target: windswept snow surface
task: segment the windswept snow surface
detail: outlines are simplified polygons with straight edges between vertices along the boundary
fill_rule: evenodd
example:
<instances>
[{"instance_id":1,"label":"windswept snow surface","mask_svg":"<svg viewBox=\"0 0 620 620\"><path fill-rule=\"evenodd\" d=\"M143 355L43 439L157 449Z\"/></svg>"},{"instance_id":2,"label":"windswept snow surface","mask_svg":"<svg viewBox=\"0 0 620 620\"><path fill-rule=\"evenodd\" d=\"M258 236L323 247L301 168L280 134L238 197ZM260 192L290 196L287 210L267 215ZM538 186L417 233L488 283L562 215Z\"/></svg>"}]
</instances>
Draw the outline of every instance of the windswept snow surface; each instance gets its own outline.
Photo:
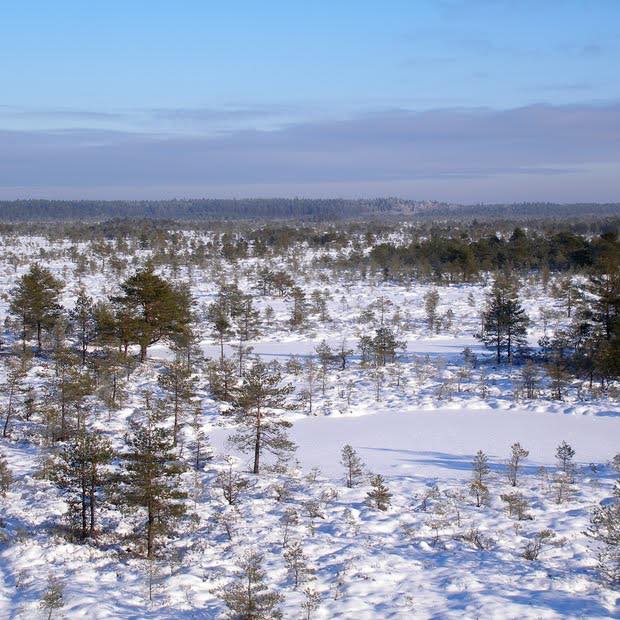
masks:
<instances>
[{"instance_id":1,"label":"windswept snow surface","mask_svg":"<svg viewBox=\"0 0 620 620\"><path fill-rule=\"evenodd\" d=\"M400 310L399 337L408 344L400 362L378 379L354 357L345 371L331 370L324 395L317 385L312 413L305 406L285 414L293 424L291 435L299 447L288 470L267 467L258 478L248 474L248 455L235 454L226 441L233 429L220 404L210 397L205 372L198 371L201 424L213 447L213 458L198 471L188 470L181 483L190 496L188 518L182 521L156 564L152 600L148 597L148 564L134 553L130 536L143 522L110 504L102 510L98 545L71 543L60 530L68 506L52 482L39 476L46 450L27 423L15 420L9 439L0 439L0 448L16 479L0 506L0 520L6 539L0 543L0 618L26 620L47 617L39 605L49 574L63 580L65 607L53 617L101 620L134 619L217 619L226 613L217 589L233 579L240 559L248 549L263 552L269 587L284 594L283 617L293 620L303 619L303 587L310 585L322 599L312 620L440 619L580 619L620 617L619 593L600 580L596 570L596 546L585 534L593 507L611 500L614 472L608 461L620 450L620 409L616 400L571 385L564 402L551 401L545 379L541 380L540 398L528 401L518 394L520 367L497 366L475 338L485 285L439 287L439 314L454 310L453 327L429 336L424 319L423 295L432 287L425 285L396 286L373 280L312 281L301 266L297 278L308 294L317 289L330 291L328 322L313 320L302 333L289 329L290 302L278 297L256 297L255 304L262 311L268 304L275 310L274 322L253 345L255 354L284 363L291 355L310 356L323 338L335 348L344 340L355 349L362 328L371 333L374 326L359 323L359 314L382 295ZM126 396L121 408L109 412L96 406L89 421L121 451L129 419L142 410L145 392L162 397L156 375L171 354L163 343L150 348L148 361L122 386ZM339 451L350 443L365 462L367 471L384 475L392 496L392 506L384 513L366 503L367 479L351 490L344 485ZM542 333L541 313L550 311L549 330L565 321L557 303L534 278L521 291L532 326L528 337L533 347ZM283 558L283 515L293 510L299 518L287 535L301 542L315 578L295 591ZM510 517L500 496L515 491L507 482L505 464L511 445L518 440L528 451L516 490L528 501L527 520ZM563 439L575 448L577 473L570 498L557 503L555 448ZM490 455L489 505L477 508L468 490L473 455L480 449ZM214 478L230 463L250 481L236 509L227 506ZM82 282L98 300L114 293L118 278L111 273L83 275ZM198 303L212 302L216 291L215 277L196 270L191 279ZM525 560L524 548L543 530L553 531L536 560ZM38 389L51 371L49 361L38 359L27 380ZM253 290L242 264L216 275ZM24 238L16 253L36 257L46 239ZM6 292L27 265L0 271L0 292ZM203 320L201 349L211 358L220 354ZM66 259L48 263L58 276L71 283L71 263ZM479 357L477 367L460 377L466 345ZM182 456L188 460L194 436L190 423L181 433ZM285 380L303 390L305 377L285 371ZM69 308L75 299L75 286L68 286L63 301ZM0 298L2 317L6 312L6 299Z\"/></svg>"}]
</instances>

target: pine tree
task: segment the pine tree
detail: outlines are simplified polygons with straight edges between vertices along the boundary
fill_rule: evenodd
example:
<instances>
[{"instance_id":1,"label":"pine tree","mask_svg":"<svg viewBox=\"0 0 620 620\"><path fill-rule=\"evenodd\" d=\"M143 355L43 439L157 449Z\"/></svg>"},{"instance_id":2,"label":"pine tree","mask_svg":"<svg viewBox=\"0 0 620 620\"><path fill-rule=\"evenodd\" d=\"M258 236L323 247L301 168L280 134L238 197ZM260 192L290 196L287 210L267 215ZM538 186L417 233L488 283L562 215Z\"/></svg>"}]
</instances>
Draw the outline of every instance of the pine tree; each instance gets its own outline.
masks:
<instances>
[{"instance_id":1,"label":"pine tree","mask_svg":"<svg viewBox=\"0 0 620 620\"><path fill-rule=\"evenodd\" d=\"M341 454L341 463L345 469L346 481L346 485L348 488L352 488L360 483L364 473L364 466L362 460L352 446L347 444L343 448Z\"/></svg>"},{"instance_id":2,"label":"pine tree","mask_svg":"<svg viewBox=\"0 0 620 620\"><path fill-rule=\"evenodd\" d=\"M306 320L307 314L307 302L305 293L300 287L296 286L291 288L290 297L292 298L293 304L291 311L290 323L293 327L298 328L302 326Z\"/></svg>"},{"instance_id":3,"label":"pine tree","mask_svg":"<svg viewBox=\"0 0 620 620\"><path fill-rule=\"evenodd\" d=\"M173 414L173 445L177 446L178 432L180 427L191 404L191 400L194 396L196 383L190 372L183 363L176 361L166 366L163 374L159 375L158 380L160 387L168 392L171 403Z\"/></svg>"},{"instance_id":4,"label":"pine tree","mask_svg":"<svg viewBox=\"0 0 620 620\"><path fill-rule=\"evenodd\" d=\"M486 309L483 314L483 333L480 337L487 346L495 349L498 365L501 361L502 352L505 352L507 359L511 363L515 348L526 343L528 319L518 297L518 281L510 275L498 275L490 292L487 296L487 302Z\"/></svg>"},{"instance_id":5,"label":"pine tree","mask_svg":"<svg viewBox=\"0 0 620 620\"><path fill-rule=\"evenodd\" d=\"M74 308L69 312L70 320L73 325L77 337L81 352L81 361L83 366L86 362L87 348L96 335L96 323L94 313L94 308L93 299L88 296L84 288L79 290Z\"/></svg>"},{"instance_id":6,"label":"pine tree","mask_svg":"<svg viewBox=\"0 0 620 620\"><path fill-rule=\"evenodd\" d=\"M147 558L155 557L157 537L170 531L175 521L185 513L184 501L188 494L179 490L179 476L184 470L173 450L172 442L166 430L157 425L153 414L147 405L146 422L131 422L131 433L127 440L129 449L123 456L125 463L123 498L127 506L144 514L144 527L146 543Z\"/></svg>"},{"instance_id":7,"label":"pine tree","mask_svg":"<svg viewBox=\"0 0 620 620\"><path fill-rule=\"evenodd\" d=\"M215 399L230 403L233 397L233 391L238 380L236 369L234 361L224 358L218 362L210 362L207 366L209 387L211 394Z\"/></svg>"},{"instance_id":8,"label":"pine tree","mask_svg":"<svg viewBox=\"0 0 620 620\"><path fill-rule=\"evenodd\" d=\"M326 381L328 371L334 359L334 355L330 347L325 340L322 340L320 344L315 348L315 352L319 361L320 372L321 376L321 390L323 395L325 395Z\"/></svg>"},{"instance_id":9,"label":"pine tree","mask_svg":"<svg viewBox=\"0 0 620 620\"><path fill-rule=\"evenodd\" d=\"M470 484L470 492L476 499L476 506L479 507L488 501L488 488L485 481L487 476L490 472L490 469L488 463L488 457L480 449L476 454L472 463L473 469L473 474L472 481Z\"/></svg>"},{"instance_id":10,"label":"pine tree","mask_svg":"<svg viewBox=\"0 0 620 620\"><path fill-rule=\"evenodd\" d=\"M613 586L620 587L620 481L616 481L614 488L614 501L604 506L597 506L592 513L589 527L586 533L589 537L598 542L600 546L597 551L598 567L601 576Z\"/></svg>"},{"instance_id":11,"label":"pine tree","mask_svg":"<svg viewBox=\"0 0 620 620\"><path fill-rule=\"evenodd\" d=\"M241 493L248 487L248 481L239 474L233 470L232 464L230 464L227 470L218 473L216 480L216 484L222 491L224 498L231 507L237 504Z\"/></svg>"},{"instance_id":12,"label":"pine tree","mask_svg":"<svg viewBox=\"0 0 620 620\"><path fill-rule=\"evenodd\" d=\"M26 344L29 329L35 329L39 352L42 347L42 332L51 328L61 314L62 308L58 301L64 285L53 276L49 270L36 263L30 266L29 271L20 278L16 286L10 292L9 313L19 319L22 327L22 349L26 351Z\"/></svg>"},{"instance_id":13,"label":"pine tree","mask_svg":"<svg viewBox=\"0 0 620 620\"><path fill-rule=\"evenodd\" d=\"M110 443L98 433L84 430L78 434L74 442L62 449L59 456L58 467L53 473L53 479L61 489L68 500L71 515L76 517L80 524L80 536L82 540L96 535L96 526L97 508L106 494L110 479L109 473L105 471L105 467L111 460L113 452Z\"/></svg>"},{"instance_id":14,"label":"pine tree","mask_svg":"<svg viewBox=\"0 0 620 620\"><path fill-rule=\"evenodd\" d=\"M94 391L94 383L89 373L79 367L79 363L75 355L63 349L59 349L54 356L56 375L48 386L48 399L57 406L60 416L60 428L55 430L55 438L61 441L66 440L72 432L79 432L82 421L83 423L82 406L85 398ZM72 424L73 420L74 413L76 425Z\"/></svg>"},{"instance_id":15,"label":"pine tree","mask_svg":"<svg viewBox=\"0 0 620 620\"><path fill-rule=\"evenodd\" d=\"M48 613L48 620L51 620L53 612L64 607L64 583L54 576L48 576L47 585L42 597L40 605L41 609Z\"/></svg>"},{"instance_id":16,"label":"pine tree","mask_svg":"<svg viewBox=\"0 0 620 620\"><path fill-rule=\"evenodd\" d=\"M278 607L284 599L282 595L269 591L266 582L266 573L262 567L263 556L257 553L249 553L240 561L240 567L236 580L219 590L220 597L228 608L227 618L234 620L277 620L283 616Z\"/></svg>"},{"instance_id":17,"label":"pine tree","mask_svg":"<svg viewBox=\"0 0 620 620\"><path fill-rule=\"evenodd\" d=\"M236 312L233 318L233 323L237 341L234 347L237 353L239 377L243 375L244 359L251 353L252 347L246 346L248 341L256 338L260 332L260 313L254 309L251 296L244 295L240 301Z\"/></svg>"},{"instance_id":18,"label":"pine tree","mask_svg":"<svg viewBox=\"0 0 620 620\"><path fill-rule=\"evenodd\" d=\"M379 510L383 511L387 511L391 504L391 499L392 495L385 483L384 477L378 474L371 478L370 484L372 488L367 494L367 500L369 504Z\"/></svg>"},{"instance_id":19,"label":"pine tree","mask_svg":"<svg viewBox=\"0 0 620 620\"><path fill-rule=\"evenodd\" d=\"M0 454L0 496L4 497L10 488L13 481L13 476L7 462L6 458Z\"/></svg>"},{"instance_id":20,"label":"pine tree","mask_svg":"<svg viewBox=\"0 0 620 620\"><path fill-rule=\"evenodd\" d=\"M26 374L27 366L20 362L7 361L6 379L2 386L3 391L7 398L5 407L6 407L5 421L3 427L2 435L5 439L9 434L10 423L18 410L18 404L19 396L22 392L22 382Z\"/></svg>"},{"instance_id":21,"label":"pine tree","mask_svg":"<svg viewBox=\"0 0 620 620\"><path fill-rule=\"evenodd\" d=\"M123 316L122 322L129 327L128 336L130 341L140 345L140 362L145 360L149 346L163 339L169 339L184 329L191 321L191 301L185 290L173 286L154 272L150 265L140 270L121 284L122 294L112 298L113 303L117 306L117 312Z\"/></svg>"},{"instance_id":22,"label":"pine tree","mask_svg":"<svg viewBox=\"0 0 620 620\"><path fill-rule=\"evenodd\" d=\"M517 480L521 461L529 456L529 451L525 450L518 442L511 445L511 455L507 465L508 479L514 488L517 484Z\"/></svg>"},{"instance_id":23,"label":"pine tree","mask_svg":"<svg viewBox=\"0 0 620 620\"><path fill-rule=\"evenodd\" d=\"M437 319L437 309L440 299L439 294L436 289L427 292L424 296L424 304L429 332L433 333L434 332Z\"/></svg>"},{"instance_id":24,"label":"pine tree","mask_svg":"<svg viewBox=\"0 0 620 620\"><path fill-rule=\"evenodd\" d=\"M294 541L288 545L284 552L283 557L291 579L293 580L294 589L296 589L309 578L314 574L314 570L309 566L303 550L302 544L298 541Z\"/></svg>"},{"instance_id":25,"label":"pine tree","mask_svg":"<svg viewBox=\"0 0 620 620\"><path fill-rule=\"evenodd\" d=\"M575 455L575 450L565 441L563 441L558 447L556 451L556 457L560 471L571 480L572 480L574 473L574 468L573 459Z\"/></svg>"},{"instance_id":26,"label":"pine tree","mask_svg":"<svg viewBox=\"0 0 620 620\"><path fill-rule=\"evenodd\" d=\"M286 437L286 429L291 427L291 423L280 418L279 410L287 409L286 397L294 391L292 385L281 385L281 372L276 364L266 364L258 358L244 374L242 385L235 390L233 402L234 420L238 426L236 433L228 440L241 451L252 451L254 456L253 473L259 474L261 454L266 450L280 457L294 450L296 446Z\"/></svg>"},{"instance_id":27,"label":"pine tree","mask_svg":"<svg viewBox=\"0 0 620 620\"><path fill-rule=\"evenodd\" d=\"M207 308L207 320L210 324L212 337L216 338L220 346L220 362L224 361L224 345L233 334L233 331L229 315L225 304L223 300L220 298Z\"/></svg>"}]
</instances>

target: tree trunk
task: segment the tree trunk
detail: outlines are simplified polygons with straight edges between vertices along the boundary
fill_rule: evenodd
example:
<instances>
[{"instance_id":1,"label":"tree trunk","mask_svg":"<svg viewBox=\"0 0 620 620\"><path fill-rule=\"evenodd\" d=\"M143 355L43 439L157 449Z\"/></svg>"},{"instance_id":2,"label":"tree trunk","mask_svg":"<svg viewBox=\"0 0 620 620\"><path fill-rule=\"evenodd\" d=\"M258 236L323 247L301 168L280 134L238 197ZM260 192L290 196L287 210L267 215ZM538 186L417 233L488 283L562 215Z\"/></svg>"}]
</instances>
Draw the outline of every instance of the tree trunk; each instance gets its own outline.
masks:
<instances>
[{"instance_id":1,"label":"tree trunk","mask_svg":"<svg viewBox=\"0 0 620 620\"><path fill-rule=\"evenodd\" d=\"M40 322L37 322L37 337L38 349L40 352L42 348L41 335L42 327Z\"/></svg>"},{"instance_id":2,"label":"tree trunk","mask_svg":"<svg viewBox=\"0 0 620 620\"><path fill-rule=\"evenodd\" d=\"M147 345L141 343L140 346L140 361L142 364L145 360L147 355Z\"/></svg>"},{"instance_id":3,"label":"tree trunk","mask_svg":"<svg viewBox=\"0 0 620 620\"><path fill-rule=\"evenodd\" d=\"M95 521L96 507L95 509L96 495L95 491L96 485L96 467L94 464L92 467L91 474L89 494L90 510L90 529L89 534L92 539L95 535L95 529L96 525Z\"/></svg>"},{"instance_id":4,"label":"tree trunk","mask_svg":"<svg viewBox=\"0 0 620 620\"><path fill-rule=\"evenodd\" d=\"M254 457L254 462L253 473L257 475L259 474L260 447L261 437L261 430L260 423L257 427L257 431L255 444Z\"/></svg>"},{"instance_id":5,"label":"tree trunk","mask_svg":"<svg viewBox=\"0 0 620 620\"><path fill-rule=\"evenodd\" d=\"M151 507L149 504L148 509L147 534L147 556L150 560L153 556L153 535L154 519L154 515Z\"/></svg>"},{"instance_id":6,"label":"tree trunk","mask_svg":"<svg viewBox=\"0 0 620 620\"><path fill-rule=\"evenodd\" d=\"M87 500L87 486L86 473L84 469L82 469L81 476L81 513L82 529L81 536L83 541L87 535L87 508L86 504Z\"/></svg>"}]
</instances>

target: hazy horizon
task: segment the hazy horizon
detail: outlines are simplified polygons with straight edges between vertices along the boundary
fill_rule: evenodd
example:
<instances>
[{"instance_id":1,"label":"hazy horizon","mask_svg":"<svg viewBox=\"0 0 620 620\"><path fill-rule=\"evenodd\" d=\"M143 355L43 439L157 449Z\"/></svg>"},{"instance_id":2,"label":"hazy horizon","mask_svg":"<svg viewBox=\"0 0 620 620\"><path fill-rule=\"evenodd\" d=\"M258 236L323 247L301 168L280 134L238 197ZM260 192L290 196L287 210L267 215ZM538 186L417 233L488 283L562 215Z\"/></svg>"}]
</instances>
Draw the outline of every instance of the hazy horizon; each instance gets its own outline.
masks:
<instances>
[{"instance_id":1,"label":"hazy horizon","mask_svg":"<svg viewBox=\"0 0 620 620\"><path fill-rule=\"evenodd\" d=\"M276 1L259 6L243 1L224 8L188 1L181 9L140 2L93 7L69 0L44 7L28 1L6 8L0 26L0 56L4 61L4 92L0 102L0 199L165 199L188 196L231 198L251 197L366 198L389 196L460 203L541 201L562 202L611 202L620 200L620 85L618 81L620 4L613 2L499 2L447 0L439 2L356 3L355 10L322 2L300 8Z\"/></svg>"}]
</instances>

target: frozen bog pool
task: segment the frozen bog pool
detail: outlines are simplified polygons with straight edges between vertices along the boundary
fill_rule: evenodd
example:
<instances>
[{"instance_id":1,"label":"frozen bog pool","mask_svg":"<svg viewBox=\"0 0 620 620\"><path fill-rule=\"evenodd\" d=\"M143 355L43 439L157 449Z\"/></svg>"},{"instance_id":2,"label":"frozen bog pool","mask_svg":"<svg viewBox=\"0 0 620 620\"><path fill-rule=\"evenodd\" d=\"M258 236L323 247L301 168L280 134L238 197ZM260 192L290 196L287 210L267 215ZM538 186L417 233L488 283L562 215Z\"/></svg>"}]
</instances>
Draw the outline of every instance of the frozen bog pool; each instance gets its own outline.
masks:
<instances>
[{"instance_id":1,"label":"frozen bog pool","mask_svg":"<svg viewBox=\"0 0 620 620\"><path fill-rule=\"evenodd\" d=\"M550 466L555 465L555 451L558 444L565 439L576 451L576 461L584 464L605 462L619 451L620 442L617 417L557 413L548 411L457 409L439 409L432 411L420 410L348 417L342 416L314 416L295 420L291 434L298 446L297 457L306 469L317 466L328 476L341 476L340 452L343 445L350 444L357 450L372 471L390 476L408 476L442 478L467 478L471 476L471 460L477 450L483 450L493 462L500 464L507 458L510 446L517 441L531 452L527 464L532 470L541 465ZM227 430L214 430L213 441L220 450L226 450Z\"/></svg>"}]
</instances>

